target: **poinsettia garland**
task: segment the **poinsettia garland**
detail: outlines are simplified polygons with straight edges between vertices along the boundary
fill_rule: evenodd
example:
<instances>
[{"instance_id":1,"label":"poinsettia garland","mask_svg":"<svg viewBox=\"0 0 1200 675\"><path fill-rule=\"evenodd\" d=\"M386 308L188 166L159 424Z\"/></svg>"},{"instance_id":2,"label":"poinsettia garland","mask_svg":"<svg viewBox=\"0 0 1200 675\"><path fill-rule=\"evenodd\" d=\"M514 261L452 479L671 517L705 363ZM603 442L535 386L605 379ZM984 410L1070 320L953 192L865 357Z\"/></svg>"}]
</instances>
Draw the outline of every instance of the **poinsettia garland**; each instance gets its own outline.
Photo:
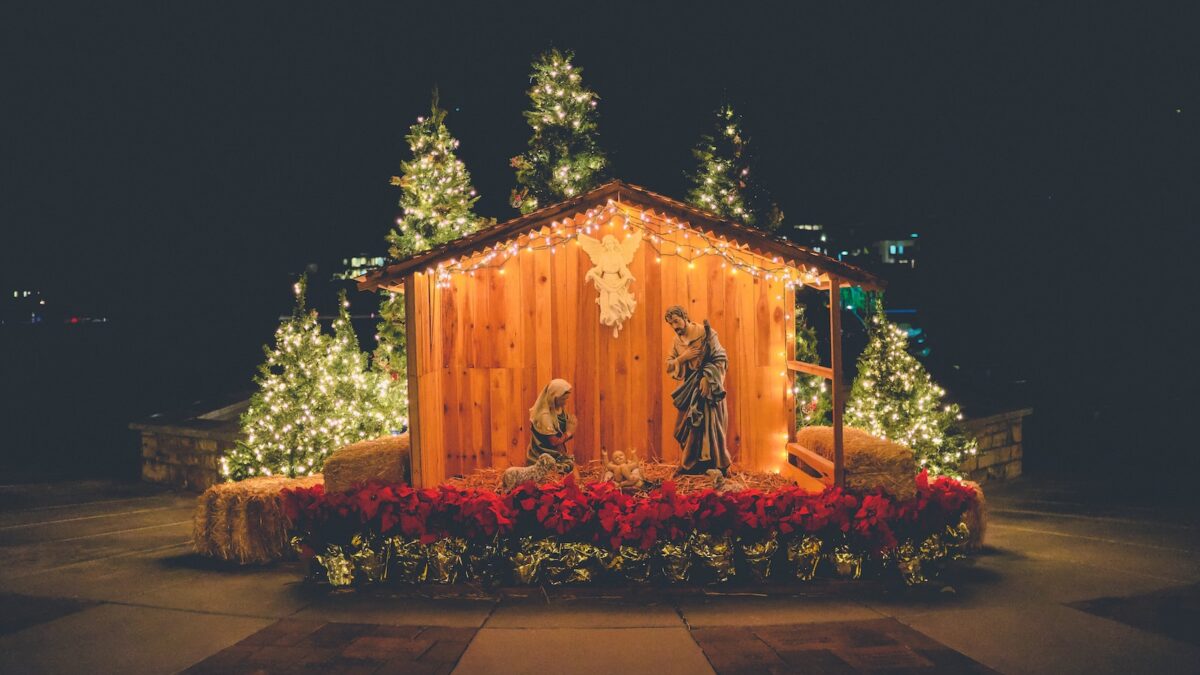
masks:
<instances>
[{"instance_id":1,"label":"poinsettia garland","mask_svg":"<svg viewBox=\"0 0 1200 675\"><path fill-rule=\"evenodd\" d=\"M537 485L528 482L507 494L450 487L426 488L370 483L348 493L325 493L323 485L283 491L285 513L310 548L349 540L355 533L367 532L384 537L398 535L425 545L452 537L471 542L489 542L499 537L545 539L593 544L613 551L632 546L646 552L663 543L681 542L697 532L751 543L777 536L789 537L808 535L845 542L868 554L886 554L903 541L918 541L958 523L977 498L974 488L946 476L931 480L924 471L916 478L917 496L901 501L879 491L859 495L836 487L815 495L797 487L768 492L752 489L739 492L700 491L682 495L671 482L647 493L627 494L608 483L578 485L571 475L560 482Z\"/></svg>"}]
</instances>

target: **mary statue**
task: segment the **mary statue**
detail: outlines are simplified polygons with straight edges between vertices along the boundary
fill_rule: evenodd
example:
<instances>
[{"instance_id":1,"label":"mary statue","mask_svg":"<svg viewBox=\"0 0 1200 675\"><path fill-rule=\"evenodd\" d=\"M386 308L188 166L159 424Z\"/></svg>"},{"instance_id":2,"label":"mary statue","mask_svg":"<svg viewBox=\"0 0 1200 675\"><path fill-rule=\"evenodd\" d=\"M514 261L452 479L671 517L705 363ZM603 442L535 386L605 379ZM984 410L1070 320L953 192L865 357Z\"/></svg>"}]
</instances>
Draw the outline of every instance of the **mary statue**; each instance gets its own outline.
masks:
<instances>
[{"instance_id":1,"label":"mary statue","mask_svg":"<svg viewBox=\"0 0 1200 675\"><path fill-rule=\"evenodd\" d=\"M531 439L527 455L527 465L531 466L536 463L541 454L550 454L562 468L569 470L574 467L574 456L568 453L565 444L574 437L577 420L566 412L565 405L571 393L571 384L562 379L553 379L542 391L530 411Z\"/></svg>"}]
</instances>

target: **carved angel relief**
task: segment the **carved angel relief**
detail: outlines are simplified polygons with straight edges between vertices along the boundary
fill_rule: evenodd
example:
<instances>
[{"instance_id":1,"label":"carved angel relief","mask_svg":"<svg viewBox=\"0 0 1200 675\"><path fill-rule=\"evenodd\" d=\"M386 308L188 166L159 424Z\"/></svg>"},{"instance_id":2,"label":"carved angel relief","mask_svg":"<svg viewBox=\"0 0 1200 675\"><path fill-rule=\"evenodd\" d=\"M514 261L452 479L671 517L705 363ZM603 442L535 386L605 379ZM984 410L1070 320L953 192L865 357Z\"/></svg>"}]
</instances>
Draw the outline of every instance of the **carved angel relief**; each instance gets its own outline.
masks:
<instances>
[{"instance_id":1,"label":"carved angel relief","mask_svg":"<svg viewBox=\"0 0 1200 675\"><path fill-rule=\"evenodd\" d=\"M624 322L632 316L637 303L629 288L634 279L628 267L642 242L642 232L636 230L619 243L613 235L605 235L600 241L582 233L577 236L581 246L588 254L594 266L586 273L585 281L592 281L598 292L597 303L600 308L600 320L603 325L613 327L613 334L616 338Z\"/></svg>"}]
</instances>

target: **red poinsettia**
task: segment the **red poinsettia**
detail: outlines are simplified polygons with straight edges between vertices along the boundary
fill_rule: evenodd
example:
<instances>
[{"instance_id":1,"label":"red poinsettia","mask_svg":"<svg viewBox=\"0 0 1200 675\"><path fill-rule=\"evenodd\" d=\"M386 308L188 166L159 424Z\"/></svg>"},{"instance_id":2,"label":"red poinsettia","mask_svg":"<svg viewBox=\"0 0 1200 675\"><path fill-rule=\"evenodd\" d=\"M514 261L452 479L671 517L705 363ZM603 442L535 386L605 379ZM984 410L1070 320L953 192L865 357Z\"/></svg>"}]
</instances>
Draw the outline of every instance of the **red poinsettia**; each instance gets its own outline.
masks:
<instances>
[{"instance_id":1,"label":"red poinsettia","mask_svg":"<svg viewBox=\"0 0 1200 675\"><path fill-rule=\"evenodd\" d=\"M857 494L833 487L815 495L795 486L770 492L755 490L723 494L707 490L683 496L671 482L647 493L627 495L607 482L580 487L571 475L561 482L539 485L527 483L502 496L492 491L449 487L417 489L408 486L368 483L346 493L326 494L322 486L285 490L282 495L283 514L314 544L337 541L365 528L386 535L396 532L428 543L450 535L475 540L504 535L564 538L598 543L615 548L629 544L647 550L665 541L679 542L695 531L759 540L774 533L848 537L859 546L881 551L893 547L900 538L920 539L956 522L977 497L972 486L944 477L931 481L924 471L917 479L917 495L901 503L881 492Z\"/></svg>"}]
</instances>

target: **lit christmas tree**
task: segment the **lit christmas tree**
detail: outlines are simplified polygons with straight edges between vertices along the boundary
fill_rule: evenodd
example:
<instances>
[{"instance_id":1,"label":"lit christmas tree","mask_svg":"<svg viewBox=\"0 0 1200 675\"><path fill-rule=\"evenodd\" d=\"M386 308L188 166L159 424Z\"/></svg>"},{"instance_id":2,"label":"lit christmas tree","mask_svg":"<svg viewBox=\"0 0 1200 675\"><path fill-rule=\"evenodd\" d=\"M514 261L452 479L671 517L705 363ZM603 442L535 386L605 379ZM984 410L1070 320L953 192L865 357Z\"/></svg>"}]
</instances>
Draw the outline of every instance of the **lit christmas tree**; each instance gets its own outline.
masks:
<instances>
[{"instance_id":1,"label":"lit christmas tree","mask_svg":"<svg viewBox=\"0 0 1200 675\"><path fill-rule=\"evenodd\" d=\"M455 153L459 143L450 134L445 124L446 112L439 107L435 90L429 118L419 117L406 136L412 159L401 164L402 175L391 179L392 184L400 187L402 215L396 220L396 227L388 233L389 253L394 259L403 259L437 245L457 239L478 229L484 223L472 210L478 198L468 172ZM389 384L385 398L396 415L406 416L408 403L404 303L403 295L385 290L380 299L380 320L376 335L378 346L373 357L376 369L386 374Z\"/></svg>"},{"instance_id":2,"label":"lit christmas tree","mask_svg":"<svg viewBox=\"0 0 1200 675\"><path fill-rule=\"evenodd\" d=\"M401 164L402 176L392 176L391 183L402 189L399 205L403 212L388 235L391 257L403 258L453 240L477 230L480 219L471 211L478 198L464 164L456 155L459 142L451 136L445 124L446 111L438 108L438 92L434 91L430 117L419 117L416 124L412 125L406 138L413 158Z\"/></svg>"},{"instance_id":3,"label":"lit christmas tree","mask_svg":"<svg viewBox=\"0 0 1200 675\"><path fill-rule=\"evenodd\" d=\"M703 136L693 152L698 164L697 172L689 175L693 185L687 200L695 206L730 220L749 225L755 225L767 231L774 231L782 225L784 214L763 189L757 186L751 175L752 158L747 137L742 127L742 121L730 105L724 104L716 112L715 128L712 133Z\"/></svg>"},{"instance_id":4,"label":"lit christmas tree","mask_svg":"<svg viewBox=\"0 0 1200 675\"><path fill-rule=\"evenodd\" d=\"M907 331L887 321L883 314L881 301L876 300L869 326L869 341L857 363L858 373L852 387L845 411L845 423L891 441L900 443L912 449L920 465L929 470L930 475L957 475L958 461L976 452L976 442L961 432L957 423L963 418L957 405L943 403L945 391L934 383L925 368L907 350Z\"/></svg>"},{"instance_id":5,"label":"lit christmas tree","mask_svg":"<svg viewBox=\"0 0 1200 675\"><path fill-rule=\"evenodd\" d=\"M829 386L825 378L820 376L808 376L798 373L794 380L794 395L798 427L829 424L829 418L831 411L831 396ZM796 360L803 362L816 364L820 363L815 329L809 325L806 319L806 307L800 304L795 310L795 346Z\"/></svg>"},{"instance_id":6,"label":"lit christmas tree","mask_svg":"<svg viewBox=\"0 0 1200 675\"><path fill-rule=\"evenodd\" d=\"M283 475L293 477L319 472L325 459L333 450L352 442L381 435L388 429L391 418L382 408L381 378L367 370L366 358L360 350L350 322L344 299L331 337L322 332L315 312L305 309L306 282L303 277L295 286L297 301L294 312L276 331L274 349L264 348L267 357L255 379L258 388L241 420L244 438L221 462L224 477L236 480L257 476Z\"/></svg>"},{"instance_id":7,"label":"lit christmas tree","mask_svg":"<svg viewBox=\"0 0 1200 675\"><path fill-rule=\"evenodd\" d=\"M512 193L511 204L523 213L579 195L598 185L602 179L607 160L597 143L597 94L583 86L581 69L572 65L573 52L564 53L554 49L543 54L534 61L531 77L533 85L528 92L532 106L524 114L533 131L527 151L510 161L516 171L518 186Z\"/></svg>"}]
</instances>

